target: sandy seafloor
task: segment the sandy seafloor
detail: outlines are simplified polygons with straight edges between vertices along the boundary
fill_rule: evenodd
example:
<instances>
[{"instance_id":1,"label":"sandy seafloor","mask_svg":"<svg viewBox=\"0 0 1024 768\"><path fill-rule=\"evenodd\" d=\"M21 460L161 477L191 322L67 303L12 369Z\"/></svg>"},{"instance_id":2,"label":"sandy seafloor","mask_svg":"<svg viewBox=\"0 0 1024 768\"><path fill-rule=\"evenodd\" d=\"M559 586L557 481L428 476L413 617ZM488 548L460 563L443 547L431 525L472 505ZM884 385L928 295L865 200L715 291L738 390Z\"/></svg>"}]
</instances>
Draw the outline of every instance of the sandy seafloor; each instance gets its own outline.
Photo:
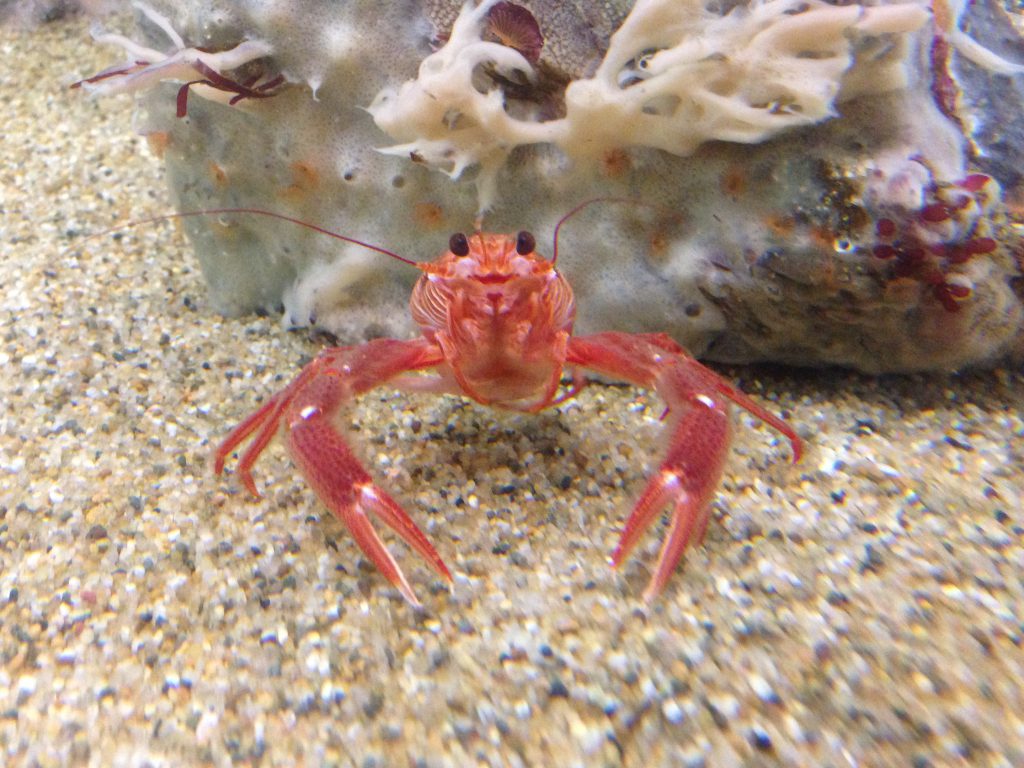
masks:
<instances>
[{"instance_id":1,"label":"sandy seafloor","mask_svg":"<svg viewBox=\"0 0 1024 768\"><path fill-rule=\"evenodd\" d=\"M1020 371L878 379L840 372L722 369L768 407L784 413L807 440L806 460L793 467L784 440L746 415L737 415L736 441L704 547L693 550L661 599L649 608L639 599L657 547L654 536L619 574L606 565L630 498L650 466L660 404L635 389L596 386L556 412L536 417L501 415L453 398L401 396L385 390L362 399L350 418L376 472L426 530L456 576L451 594L404 546L394 545L425 607L417 613L362 559L341 525L325 512L277 445L257 467L266 498L255 502L208 468L212 445L318 349L305 333L286 333L275 319L224 319L210 305L190 249L169 224L88 240L82 238L117 223L168 211L159 164L132 130L130 99L93 101L63 86L112 63L117 54L89 44L83 22L58 22L29 33L0 30L2 289L0 293L0 764L14 766L330 765L351 766L1007 766L1024 764L1024 508L1024 379Z\"/></svg>"}]
</instances>

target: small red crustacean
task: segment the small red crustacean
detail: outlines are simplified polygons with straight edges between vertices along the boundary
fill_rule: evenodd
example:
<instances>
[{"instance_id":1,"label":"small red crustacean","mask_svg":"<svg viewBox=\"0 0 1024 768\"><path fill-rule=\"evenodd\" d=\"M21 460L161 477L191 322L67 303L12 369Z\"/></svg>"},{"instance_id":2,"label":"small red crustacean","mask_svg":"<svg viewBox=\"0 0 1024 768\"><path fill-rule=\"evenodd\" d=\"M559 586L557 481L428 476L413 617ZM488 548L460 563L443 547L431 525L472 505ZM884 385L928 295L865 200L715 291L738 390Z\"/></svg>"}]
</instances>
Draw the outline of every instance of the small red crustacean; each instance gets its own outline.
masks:
<instances>
[{"instance_id":1,"label":"small red crustacean","mask_svg":"<svg viewBox=\"0 0 1024 768\"><path fill-rule=\"evenodd\" d=\"M336 426L338 413L359 395L382 385L405 391L459 394L483 404L516 411L537 412L574 396L585 384L584 371L654 389L665 402L666 447L656 470L637 499L610 561L615 567L624 561L649 525L668 507L672 519L644 599L651 600L661 592L690 542L702 540L730 442L730 400L788 437L796 462L803 446L791 427L695 360L667 335L608 332L574 337L575 302L570 284L556 269L558 226L551 260L537 253L532 234L457 233L451 236L448 249L433 262L417 263L375 246L278 214L250 209L223 209L206 213L254 213L284 219L397 258L423 271L413 290L409 307L423 335L413 340L377 339L361 345L325 348L295 379L231 431L215 452L215 472L221 475L227 457L250 438L236 469L249 492L259 497L252 473L254 463L281 428L291 456L323 503L346 525L365 554L413 606L420 606L411 586L370 522L371 513L389 526L439 574L450 581L451 576L440 555L402 507L372 479ZM564 373L571 375L572 385L560 393Z\"/></svg>"}]
</instances>

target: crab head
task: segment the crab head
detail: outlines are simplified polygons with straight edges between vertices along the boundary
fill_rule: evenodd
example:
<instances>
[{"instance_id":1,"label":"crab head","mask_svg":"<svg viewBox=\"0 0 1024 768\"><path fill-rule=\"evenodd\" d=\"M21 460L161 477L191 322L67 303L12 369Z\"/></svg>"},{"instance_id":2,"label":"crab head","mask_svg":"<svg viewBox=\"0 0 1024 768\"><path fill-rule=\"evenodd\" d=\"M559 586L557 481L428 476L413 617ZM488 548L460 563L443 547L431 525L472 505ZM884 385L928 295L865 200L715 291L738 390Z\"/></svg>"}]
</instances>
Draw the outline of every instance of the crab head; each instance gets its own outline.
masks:
<instances>
[{"instance_id":1,"label":"crab head","mask_svg":"<svg viewBox=\"0 0 1024 768\"><path fill-rule=\"evenodd\" d=\"M480 233L451 235L449 249L434 261L418 265L423 272L415 287L410 302L413 318L427 338L439 344L454 377L464 392L481 402L521 410L534 410L549 403L558 387L575 313L575 304L571 288L551 261L536 252L534 236L524 231L513 235Z\"/></svg>"}]
</instances>

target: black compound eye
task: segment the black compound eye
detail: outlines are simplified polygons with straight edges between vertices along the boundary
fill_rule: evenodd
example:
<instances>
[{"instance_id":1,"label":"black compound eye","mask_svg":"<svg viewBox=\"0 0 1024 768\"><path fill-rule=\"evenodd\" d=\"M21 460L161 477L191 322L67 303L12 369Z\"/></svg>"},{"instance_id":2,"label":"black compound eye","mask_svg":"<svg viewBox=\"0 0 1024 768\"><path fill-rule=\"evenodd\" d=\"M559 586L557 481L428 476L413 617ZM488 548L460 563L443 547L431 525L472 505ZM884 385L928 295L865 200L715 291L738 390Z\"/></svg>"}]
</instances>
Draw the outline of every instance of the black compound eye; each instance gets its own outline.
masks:
<instances>
[{"instance_id":1,"label":"black compound eye","mask_svg":"<svg viewBox=\"0 0 1024 768\"><path fill-rule=\"evenodd\" d=\"M534 236L529 232L524 230L518 233L516 239L516 250L519 255L527 255L533 253L536 245Z\"/></svg>"},{"instance_id":2,"label":"black compound eye","mask_svg":"<svg viewBox=\"0 0 1024 768\"><path fill-rule=\"evenodd\" d=\"M463 233L459 232L451 235L449 242L449 249L455 256L462 257L467 256L470 250L467 236Z\"/></svg>"}]
</instances>

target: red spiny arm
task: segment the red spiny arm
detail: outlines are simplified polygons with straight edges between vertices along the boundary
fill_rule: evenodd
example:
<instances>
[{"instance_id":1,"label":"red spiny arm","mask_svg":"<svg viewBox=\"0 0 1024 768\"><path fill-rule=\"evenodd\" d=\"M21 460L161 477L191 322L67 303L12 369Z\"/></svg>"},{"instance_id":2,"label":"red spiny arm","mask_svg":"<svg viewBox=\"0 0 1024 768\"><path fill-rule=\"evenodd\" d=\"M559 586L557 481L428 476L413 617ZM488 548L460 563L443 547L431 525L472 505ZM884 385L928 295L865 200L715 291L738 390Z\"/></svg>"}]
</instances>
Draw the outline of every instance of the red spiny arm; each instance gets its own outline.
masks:
<instances>
[{"instance_id":1,"label":"red spiny arm","mask_svg":"<svg viewBox=\"0 0 1024 768\"><path fill-rule=\"evenodd\" d=\"M779 430L792 442L795 460L801 454L801 441L789 426L693 359L665 334L630 334L610 332L570 339L566 363L641 386L654 388L668 406L666 422L667 445L656 474L650 478L635 504L611 559L615 567L626 559L643 534L665 507L672 510L670 527L644 597L650 601L664 588L690 542L702 540L710 514L709 504L717 488L730 443L731 419L729 409L730 399Z\"/></svg>"},{"instance_id":2,"label":"red spiny arm","mask_svg":"<svg viewBox=\"0 0 1024 768\"><path fill-rule=\"evenodd\" d=\"M336 413L358 395L404 373L434 367L443 360L440 350L425 339L402 341L381 339L356 347L332 348L325 350L302 370L295 380L235 428L215 451L215 471L220 474L227 456L253 435L252 442L241 457L238 471L248 489L258 496L251 472L253 464L283 425L290 454L321 501L347 526L361 549L413 606L419 604L405 576L369 521L371 512L389 526L437 572L450 581L451 577L438 552L396 501L375 484L335 425Z\"/></svg>"},{"instance_id":3,"label":"red spiny arm","mask_svg":"<svg viewBox=\"0 0 1024 768\"><path fill-rule=\"evenodd\" d=\"M253 440L242 454L236 471L251 494L257 498L261 496L252 475L252 469L257 459L279 430L282 409L290 402L293 396L318 368L311 364L303 368L298 377L287 387L274 395L261 407L253 412L237 425L219 445L214 454L214 471L217 476L222 474L227 457L239 446L255 433Z\"/></svg>"}]
</instances>

